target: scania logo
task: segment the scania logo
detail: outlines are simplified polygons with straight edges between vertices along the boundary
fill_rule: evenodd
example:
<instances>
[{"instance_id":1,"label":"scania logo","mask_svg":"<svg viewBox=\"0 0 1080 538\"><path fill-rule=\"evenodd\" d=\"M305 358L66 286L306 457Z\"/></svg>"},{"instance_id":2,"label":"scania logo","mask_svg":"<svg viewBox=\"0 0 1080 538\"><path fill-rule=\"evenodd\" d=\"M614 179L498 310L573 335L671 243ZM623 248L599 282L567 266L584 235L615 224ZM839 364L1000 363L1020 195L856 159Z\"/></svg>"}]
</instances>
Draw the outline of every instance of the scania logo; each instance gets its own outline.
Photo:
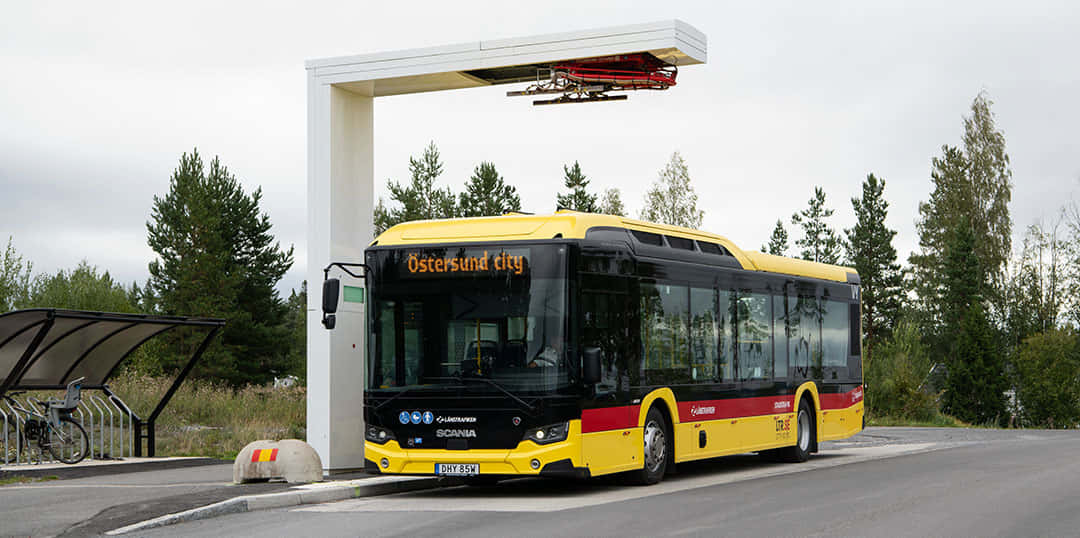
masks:
<instances>
[{"instance_id":1,"label":"scania logo","mask_svg":"<svg viewBox=\"0 0 1080 538\"><path fill-rule=\"evenodd\" d=\"M516 416L512 418L512 422L514 426L518 426L520 425L522 421L521 417Z\"/></svg>"},{"instance_id":2,"label":"scania logo","mask_svg":"<svg viewBox=\"0 0 1080 538\"><path fill-rule=\"evenodd\" d=\"M441 424L446 423L476 423L478 418L471 416L440 416L436 418L436 422Z\"/></svg>"},{"instance_id":3,"label":"scania logo","mask_svg":"<svg viewBox=\"0 0 1080 538\"><path fill-rule=\"evenodd\" d=\"M783 401L778 401L774 402L774 410L790 409L792 405L792 401L781 400Z\"/></svg>"},{"instance_id":4,"label":"scania logo","mask_svg":"<svg viewBox=\"0 0 1080 538\"><path fill-rule=\"evenodd\" d=\"M476 438L477 436L475 429L436 429L436 437L443 438Z\"/></svg>"}]
</instances>

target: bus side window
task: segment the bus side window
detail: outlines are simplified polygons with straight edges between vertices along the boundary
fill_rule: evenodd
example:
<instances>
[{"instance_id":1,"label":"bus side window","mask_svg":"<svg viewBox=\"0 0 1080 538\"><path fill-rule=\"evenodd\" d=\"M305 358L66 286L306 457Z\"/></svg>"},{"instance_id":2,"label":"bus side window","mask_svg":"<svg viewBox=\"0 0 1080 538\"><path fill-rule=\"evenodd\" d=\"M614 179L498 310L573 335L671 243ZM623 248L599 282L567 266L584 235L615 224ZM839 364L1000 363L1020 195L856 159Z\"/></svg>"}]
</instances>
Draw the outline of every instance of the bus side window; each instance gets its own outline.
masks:
<instances>
[{"instance_id":1,"label":"bus side window","mask_svg":"<svg viewBox=\"0 0 1080 538\"><path fill-rule=\"evenodd\" d=\"M773 338L775 378L779 380L788 380L788 339L791 334L791 328L789 322L788 304L785 295L781 292L773 295Z\"/></svg>"},{"instance_id":2,"label":"bus side window","mask_svg":"<svg viewBox=\"0 0 1080 538\"><path fill-rule=\"evenodd\" d=\"M833 367L846 368L849 351L849 309L846 303L830 300L822 300L823 313L822 322L822 339L823 361L825 367Z\"/></svg>"},{"instance_id":3,"label":"bus side window","mask_svg":"<svg viewBox=\"0 0 1080 538\"><path fill-rule=\"evenodd\" d=\"M714 381L719 380L717 371L718 361L718 321L716 315L717 291L714 289L690 288L691 353L691 379L696 382Z\"/></svg>"},{"instance_id":4,"label":"bus side window","mask_svg":"<svg viewBox=\"0 0 1080 538\"><path fill-rule=\"evenodd\" d=\"M743 292L738 296L737 328L739 367L739 376L741 380L768 380L772 378L772 350L771 333L772 319L770 294Z\"/></svg>"},{"instance_id":5,"label":"bus side window","mask_svg":"<svg viewBox=\"0 0 1080 538\"><path fill-rule=\"evenodd\" d=\"M822 364L820 331L821 327L821 307L813 289L806 286L799 286L797 296L788 296L788 325L790 329L788 344L789 367L793 369L795 374L803 378L822 378L821 368Z\"/></svg>"},{"instance_id":6,"label":"bus side window","mask_svg":"<svg viewBox=\"0 0 1080 538\"><path fill-rule=\"evenodd\" d=\"M684 384L690 381L689 308L689 287L671 284L642 282L640 286L641 294L641 337L645 380L645 384L652 385Z\"/></svg>"},{"instance_id":7,"label":"bus side window","mask_svg":"<svg viewBox=\"0 0 1080 538\"><path fill-rule=\"evenodd\" d=\"M717 319L719 342L718 346L719 354L719 381L734 381L735 373L736 345L735 338L735 318L737 307L737 294L732 290L719 290L717 298Z\"/></svg>"}]
</instances>

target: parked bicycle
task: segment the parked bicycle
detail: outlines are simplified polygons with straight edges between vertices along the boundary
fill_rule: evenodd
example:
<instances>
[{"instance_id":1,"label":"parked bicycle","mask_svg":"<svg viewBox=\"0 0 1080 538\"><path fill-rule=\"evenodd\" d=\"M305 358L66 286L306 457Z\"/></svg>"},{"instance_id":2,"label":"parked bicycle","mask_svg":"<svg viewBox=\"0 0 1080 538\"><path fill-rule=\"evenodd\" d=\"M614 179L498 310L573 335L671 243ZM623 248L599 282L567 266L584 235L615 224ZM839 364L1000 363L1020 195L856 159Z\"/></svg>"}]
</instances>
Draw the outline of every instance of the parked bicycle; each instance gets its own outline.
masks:
<instances>
[{"instance_id":1,"label":"parked bicycle","mask_svg":"<svg viewBox=\"0 0 1080 538\"><path fill-rule=\"evenodd\" d=\"M35 443L41 454L49 453L56 460L66 464L76 464L88 455L89 446L87 433L81 424L72 418L71 414L78 406L81 399L81 385L84 378L79 378L67 384L67 391L64 399L50 398L44 402L32 400L45 410L40 413L22 406L13 397L26 391L10 393L3 396L16 415L7 421L5 436L7 451L5 461L17 461L19 454Z\"/></svg>"}]
</instances>

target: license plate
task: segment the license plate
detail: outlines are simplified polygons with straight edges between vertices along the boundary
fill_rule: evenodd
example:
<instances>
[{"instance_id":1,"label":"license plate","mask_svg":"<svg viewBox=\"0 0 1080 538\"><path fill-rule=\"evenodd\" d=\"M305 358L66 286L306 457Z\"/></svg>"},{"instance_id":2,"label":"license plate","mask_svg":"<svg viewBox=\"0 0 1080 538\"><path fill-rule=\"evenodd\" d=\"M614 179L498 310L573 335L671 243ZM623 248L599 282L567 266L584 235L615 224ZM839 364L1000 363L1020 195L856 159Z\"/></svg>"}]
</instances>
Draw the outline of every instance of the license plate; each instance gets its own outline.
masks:
<instances>
[{"instance_id":1,"label":"license plate","mask_svg":"<svg viewBox=\"0 0 1080 538\"><path fill-rule=\"evenodd\" d=\"M435 475L456 476L474 476L479 474L479 464L475 463L463 464L457 464L437 463L435 466Z\"/></svg>"}]
</instances>

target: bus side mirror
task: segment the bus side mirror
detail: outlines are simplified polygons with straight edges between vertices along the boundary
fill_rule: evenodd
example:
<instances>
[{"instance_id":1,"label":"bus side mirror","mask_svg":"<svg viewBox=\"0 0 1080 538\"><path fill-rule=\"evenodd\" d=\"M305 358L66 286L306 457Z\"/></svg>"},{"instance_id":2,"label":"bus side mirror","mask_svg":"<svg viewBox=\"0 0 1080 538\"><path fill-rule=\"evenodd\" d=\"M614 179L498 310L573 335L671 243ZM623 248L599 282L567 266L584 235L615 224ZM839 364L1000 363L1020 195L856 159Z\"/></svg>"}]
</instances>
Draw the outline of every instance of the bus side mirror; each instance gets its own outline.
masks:
<instances>
[{"instance_id":1,"label":"bus side mirror","mask_svg":"<svg viewBox=\"0 0 1080 538\"><path fill-rule=\"evenodd\" d=\"M322 302L323 317L322 323L326 329L331 330L336 326L336 313L340 292L340 283L339 279L333 278L324 281L323 285Z\"/></svg>"},{"instance_id":2,"label":"bus side mirror","mask_svg":"<svg viewBox=\"0 0 1080 538\"><path fill-rule=\"evenodd\" d=\"M601 379L601 350L597 347L586 347L583 351L583 379L585 383L593 384L598 383Z\"/></svg>"}]
</instances>

